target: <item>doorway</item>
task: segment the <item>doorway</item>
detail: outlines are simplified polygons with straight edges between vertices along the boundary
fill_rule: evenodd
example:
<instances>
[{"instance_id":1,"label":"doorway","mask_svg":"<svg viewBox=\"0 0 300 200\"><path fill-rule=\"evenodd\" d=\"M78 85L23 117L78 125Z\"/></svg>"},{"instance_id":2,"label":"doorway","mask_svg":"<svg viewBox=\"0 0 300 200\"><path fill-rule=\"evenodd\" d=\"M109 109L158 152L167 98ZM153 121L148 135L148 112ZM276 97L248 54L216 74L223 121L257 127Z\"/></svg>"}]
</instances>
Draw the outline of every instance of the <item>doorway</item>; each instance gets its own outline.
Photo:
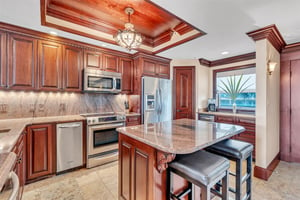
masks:
<instances>
[{"instance_id":1,"label":"doorway","mask_svg":"<svg viewBox=\"0 0 300 200\"><path fill-rule=\"evenodd\" d=\"M195 117L195 66L176 66L172 69L174 70L173 75L173 107L174 119L178 119L185 118L194 119Z\"/></svg>"}]
</instances>

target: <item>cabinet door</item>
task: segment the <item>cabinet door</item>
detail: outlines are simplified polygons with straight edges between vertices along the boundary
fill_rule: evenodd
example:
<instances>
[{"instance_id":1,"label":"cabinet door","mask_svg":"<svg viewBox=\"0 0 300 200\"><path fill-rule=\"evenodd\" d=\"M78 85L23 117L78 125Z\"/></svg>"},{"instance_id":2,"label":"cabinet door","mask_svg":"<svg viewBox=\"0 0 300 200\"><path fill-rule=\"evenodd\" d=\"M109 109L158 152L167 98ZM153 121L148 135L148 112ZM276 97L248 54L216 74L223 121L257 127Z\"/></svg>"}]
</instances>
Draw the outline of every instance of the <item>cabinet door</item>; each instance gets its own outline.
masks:
<instances>
[{"instance_id":1,"label":"cabinet door","mask_svg":"<svg viewBox=\"0 0 300 200\"><path fill-rule=\"evenodd\" d=\"M6 51L7 53L6 48L7 40L6 42L7 34L4 32L0 31L0 89L3 88L5 88L7 86L6 79Z\"/></svg>"},{"instance_id":2,"label":"cabinet door","mask_svg":"<svg viewBox=\"0 0 300 200\"><path fill-rule=\"evenodd\" d=\"M144 59L143 62L143 75L156 76L156 62L151 60Z\"/></svg>"},{"instance_id":3,"label":"cabinet door","mask_svg":"<svg viewBox=\"0 0 300 200\"><path fill-rule=\"evenodd\" d=\"M126 116L126 126L130 126L139 125L141 120L140 116Z\"/></svg>"},{"instance_id":4,"label":"cabinet door","mask_svg":"<svg viewBox=\"0 0 300 200\"><path fill-rule=\"evenodd\" d=\"M80 92L82 87L82 77L83 57L83 52L81 48L78 48L70 46L64 46L63 57L63 89L66 91L76 91Z\"/></svg>"},{"instance_id":5,"label":"cabinet door","mask_svg":"<svg viewBox=\"0 0 300 200\"><path fill-rule=\"evenodd\" d=\"M103 57L103 70L107 71L118 72L119 72L118 61L118 57L113 55L104 54Z\"/></svg>"},{"instance_id":6,"label":"cabinet door","mask_svg":"<svg viewBox=\"0 0 300 200\"><path fill-rule=\"evenodd\" d=\"M46 41L39 41L39 89L45 90L48 91L56 91L62 88L62 83L61 85L62 77L62 47L60 44L52 42Z\"/></svg>"},{"instance_id":7,"label":"cabinet door","mask_svg":"<svg viewBox=\"0 0 300 200\"><path fill-rule=\"evenodd\" d=\"M129 94L133 92L133 83L134 79L133 68L133 63L131 59L121 58L120 60L120 64L122 76L122 93L127 94Z\"/></svg>"},{"instance_id":8,"label":"cabinet door","mask_svg":"<svg viewBox=\"0 0 300 200\"><path fill-rule=\"evenodd\" d=\"M55 143L53 131L53 128L51 124L47 124L43 125L33 125L28 127L26 140L27 146L27 180L31 180L37 178L52 174L55 172Z\"/></svg>"},{"instance_id":9,"label":"cabinet door","mask_svg":"<svg viewBox=\"0 0 300 200\"><path fill-rule=\"evenodd\" d=\"M102 66L102 53L100 52L95 51L91 51L85 50L84 53L84 64L85 62L84 66L86 67L99 68L99 70Z\"/></svg>"},{"instance_id":10,"label":"cabinet door","mask_svg":"<svg viewBox=\"0 0 300 200\"><path fill-rule=\"evenodd\" d=\"M170 77L170 68L169 64L159 63L157 63L156 67L156 71L159 77L164 78L165 78L169 79Z\"/></svg>"},{"instance_id":11,"label":"cabinet door","mask_svg":"<svg viewBox=\"0 0 300 200\"><path fill-rule=\"evenodd\" d=\"M37 51L37 40L31 37L14 34L9 34L8 45L8 88L15 89L27 90L31 90L35 88L36 67Z\"/></svg>"}]
</instances>

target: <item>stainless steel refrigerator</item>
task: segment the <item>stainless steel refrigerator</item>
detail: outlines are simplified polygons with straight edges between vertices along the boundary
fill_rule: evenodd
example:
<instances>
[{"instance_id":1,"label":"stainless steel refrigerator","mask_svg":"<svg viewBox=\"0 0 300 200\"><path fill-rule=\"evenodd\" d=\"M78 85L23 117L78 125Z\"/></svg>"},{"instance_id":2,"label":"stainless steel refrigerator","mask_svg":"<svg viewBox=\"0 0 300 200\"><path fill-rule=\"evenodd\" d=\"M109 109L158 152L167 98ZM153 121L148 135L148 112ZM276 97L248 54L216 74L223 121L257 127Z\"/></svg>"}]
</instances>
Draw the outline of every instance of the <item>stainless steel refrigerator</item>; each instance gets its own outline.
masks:
<instances>
[{"instance_id":1,"label":"stainless steel refrigerator","mask_svg":"<svg viewBox=\"0 0 300 200\"><path fill-rule=\"evenodd\" d=\"M172 119L172 104L171 81L167 79L156 78L150 77L143 77L142 80L142 103L143 101L142 110L142 121L144 124L151 123L166 121L168 121Z\"/></svg>"}]
</instances>

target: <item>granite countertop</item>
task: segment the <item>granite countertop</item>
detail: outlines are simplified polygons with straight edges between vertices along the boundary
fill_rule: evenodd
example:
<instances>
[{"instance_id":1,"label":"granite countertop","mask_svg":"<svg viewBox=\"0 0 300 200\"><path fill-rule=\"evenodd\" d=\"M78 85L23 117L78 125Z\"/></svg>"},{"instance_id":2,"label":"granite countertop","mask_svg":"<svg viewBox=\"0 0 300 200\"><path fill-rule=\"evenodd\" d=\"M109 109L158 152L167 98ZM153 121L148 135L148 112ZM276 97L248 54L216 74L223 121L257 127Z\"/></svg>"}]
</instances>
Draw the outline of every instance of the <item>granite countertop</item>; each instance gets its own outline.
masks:
<instances>
[{"instance_id":1,"label":"granite countertop","mask_svg":"<svg viewBox=\"0 0 300 200\"><path fill-rule=\"evenodd\" d=\"M219 123L202 121L189 119L180 119L178 120L140 125L135 126L118 128L117 131L132 138L149 145L157 149L168 153L183 154L191 153L197 151L213 144L217 142L225 139L242 132L245 130L242 126Z\"/></svg>"},{"instance_id":2,"label":"granite countertop","mask_svg":"<svg viewBox=\"0 0 300 200\"><path fill-rule=\"evenodd\" d=\"M43 123L61 122L74 121L81 120L85 120L85 118L79 115L69 115L65 116L60 116L44 117L28 118L12 119L0 120L0 153L6 152L10 152L16 143L20 135L26 126L29 125Z\"/></svg>"},{"instance_id":3,"label":"granite countertop","mask_svg":"<svg viewBox=\"0 0 300 200\"><path fill-rule=\"evenodd\" d=\"M239 117L243 117L248 118L255 119L255 114L248 114L238 113L222 112L214 112L200 111L202 112L198 112L196 113L203 114L217 115L220 116L228 116Z\"/></svg>"},{"instance_id":4,"label":"granite countertop","mask_svg":"<svg viewBox=\"0 0 300 200\"><path fill-rule=\"evenodd\" d=\"M11 171L16 159L16 154L12 152L8 152L10 153L0 153L0 191L1 189L5 183L8 177L10 171Z\"/></svg>"},{"instance_id":5,"label":"granite countertop","mask_svg":"<svg viewBox=\"0 0 300 200\"><path fill-rule=\"evenodd\" d=\"M140 113L130 112L125 114L127 115L125 116L130 116L128 117L133 116L140 116L141 114Z\"/></svg>"}]
</instances>

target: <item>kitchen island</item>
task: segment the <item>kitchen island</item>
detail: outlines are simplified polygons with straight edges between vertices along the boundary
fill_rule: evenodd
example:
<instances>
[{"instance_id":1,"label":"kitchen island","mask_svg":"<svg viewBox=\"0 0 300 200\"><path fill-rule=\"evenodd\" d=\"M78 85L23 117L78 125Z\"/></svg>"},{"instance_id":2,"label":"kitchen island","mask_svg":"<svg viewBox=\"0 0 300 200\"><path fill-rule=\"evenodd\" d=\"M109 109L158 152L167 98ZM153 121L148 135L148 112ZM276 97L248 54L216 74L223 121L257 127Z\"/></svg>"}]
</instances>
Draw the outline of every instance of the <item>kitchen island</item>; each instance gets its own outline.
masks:
<instances>
[{"instance_id":1,"label":"kitchen island","mask_svg":"<svg viewBox=\"0 0 300 200\"><path fill-rule=\"evenodd\" d=\"M128 200L135 199L162 200L166 199L166 171L169 162L175 159L176 154L187 154L192 153L240 133L245 130L242 126L212 122L200 121L189 119L181 119L171 121L127 127L118 128L119 136L119 199L124 199ZM178 191L185 185L185 181L176 176L173 180L173 190Z\"/></svg>"}]
</instances>

